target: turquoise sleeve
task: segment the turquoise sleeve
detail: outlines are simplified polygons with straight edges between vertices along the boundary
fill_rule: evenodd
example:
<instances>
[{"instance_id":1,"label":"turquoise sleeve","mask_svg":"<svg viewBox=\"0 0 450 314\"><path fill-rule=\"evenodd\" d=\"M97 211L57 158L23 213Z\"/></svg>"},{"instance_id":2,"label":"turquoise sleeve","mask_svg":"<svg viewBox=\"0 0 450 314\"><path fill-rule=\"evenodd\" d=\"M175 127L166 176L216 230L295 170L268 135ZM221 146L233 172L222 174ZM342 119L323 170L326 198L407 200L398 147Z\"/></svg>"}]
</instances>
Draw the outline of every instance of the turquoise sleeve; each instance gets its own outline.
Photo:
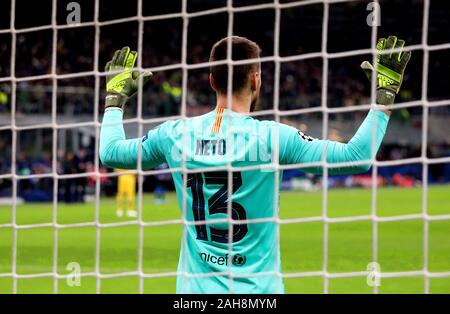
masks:
<instances>
[{"instance_id":1,"label":"turquoise sleeve","mask_svg":"<svg viewBox=\"0 0 450 314\"><path fill-rule=\"evenodd\" d=\"M368 114L356 133L347 144L333 141L314 139L305 135L296 129L285 125L281 125L279 137L280 139L280 163L285 164L296 164L318 162L322 160L322 156L325 152L327 163L333 163L369 161L367 163L344 166L343 167L329 168L329 174L350 174L366 172L370 169L370 161L372 154L375 155L379 148L385 133L389 119L388 115L381 111L370 110ZM301 169L307 172L319 174L324 170L320 166ZM375 140L375 151L372 153L373 124L376 123Z\"/></svg>"},{"instance_id":2,"label":"turquoise sleeve","mask_svg":"<svg viewBox=\"0 0 450 314\"><path fill-rule=\"evenodd\" d=\"M109 109L104 115L100 135L99 156L101 161L104 166L112 168L131 169L136 169L137 165L139 145L141 145L142 161L142 169L150 169L155 167L164 162L165 159L162 148L160 146L163 139L163 128L161 126L148 132L143 138L126 139L122 122L123 118L123 112L119 109Z\"/></svg>"}]
</instances>

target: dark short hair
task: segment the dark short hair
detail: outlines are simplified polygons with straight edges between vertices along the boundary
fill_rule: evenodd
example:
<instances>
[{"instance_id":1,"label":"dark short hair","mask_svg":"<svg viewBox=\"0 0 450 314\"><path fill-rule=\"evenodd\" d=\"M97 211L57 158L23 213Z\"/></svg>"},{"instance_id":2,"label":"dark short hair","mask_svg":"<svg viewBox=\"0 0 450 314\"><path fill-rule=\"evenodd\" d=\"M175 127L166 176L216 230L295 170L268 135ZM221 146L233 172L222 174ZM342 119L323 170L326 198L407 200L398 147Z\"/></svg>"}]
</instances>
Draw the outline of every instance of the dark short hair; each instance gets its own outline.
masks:
<instances>
[{"instance_id":1,"label":"dark short hair","mask_svg":"<svg viewBox=\"0 0 450 314\"><path fill-rule=\"evenodd\" d=\"M256 59L260 57L261 49L256 43L246 38L238 36L231 36L232 52L232 60L235 61L250 59ZM232 89L233 93L239 92L245 87L248 82L249 73L259 70L260 62L256 62L250 61L250 63L239 65L233 65L233 85ZM222 65L213 65L209 68L214 79L216 89L220 92L226 94L228 89L228 67L227 63ZM228 38L224 38L213 45L210 56L210 62L223 60L227 60L227 51L228 53L227 44Z\"/></svg>"}]
</instances>

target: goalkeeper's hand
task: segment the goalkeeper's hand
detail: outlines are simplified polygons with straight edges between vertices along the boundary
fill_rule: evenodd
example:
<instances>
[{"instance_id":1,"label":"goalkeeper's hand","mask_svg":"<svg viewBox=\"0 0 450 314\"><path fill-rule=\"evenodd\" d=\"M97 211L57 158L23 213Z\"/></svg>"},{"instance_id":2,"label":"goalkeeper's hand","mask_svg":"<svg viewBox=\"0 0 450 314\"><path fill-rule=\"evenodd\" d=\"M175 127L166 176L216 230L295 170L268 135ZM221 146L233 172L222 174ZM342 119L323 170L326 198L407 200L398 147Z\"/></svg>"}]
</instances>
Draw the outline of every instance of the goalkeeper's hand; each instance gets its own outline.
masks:
<instances>
[{"instance_id":1,"label":"goalkeeper's hand","mask_svg":"<svg viewBox=\"0 0 450 314\"><path fill-rule=\"evenodd\" d=\"M402 51L406 41L397 38L396 36L389 36L387 39L383 38L379 39L376 46L377 51L376 60L377 81L376 86L377 93L376 96L376 103L383 105L388 105L394 103L395 97L399 91L401 86L406 66L411 56L411 51ZM365 61L360 65L370 82L372 77L372 72L376 69L367 61ZM394 53L392 49L400 49L400 51ZM390 52L386 54L381 54L381 52Z\"/></svg>"},{"instance_id":2,"label":"goalkeeper's hand","mask_svg":"<svg viewBox=\"0 0 450 314\"><path fill-rule=\"evenodd\" d=\"M108 72L106 78L106 91L107 93L105 103L105 110L108 108L119 108L123 110L124 105L128 99L134 95L138 90L140 81L139 78L139 71L132 71L137 57L137 51L130 51L130 47L124 47L120 50L116 50L112 59L112 60L107 63L105 68L105 72ZM142 84L145 85L153 75L151 72L144 72L142 75Z\"/></svg>"}]
</instances>

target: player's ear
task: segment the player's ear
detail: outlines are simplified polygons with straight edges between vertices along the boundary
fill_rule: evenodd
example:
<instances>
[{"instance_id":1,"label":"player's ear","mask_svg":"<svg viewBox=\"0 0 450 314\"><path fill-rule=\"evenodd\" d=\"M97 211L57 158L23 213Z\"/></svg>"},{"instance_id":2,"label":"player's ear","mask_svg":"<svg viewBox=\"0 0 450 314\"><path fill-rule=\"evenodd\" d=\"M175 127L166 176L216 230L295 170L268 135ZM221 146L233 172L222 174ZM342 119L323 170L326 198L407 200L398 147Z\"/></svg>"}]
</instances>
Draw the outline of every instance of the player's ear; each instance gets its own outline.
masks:
<instances>
[{"instance_id":1,"label":"player's ear","mask_svg":"<svg viewBox=\"0 0 450 314\"><path fill-rule=\"evenodd\" d=\"M211 72L209 75L209 80L211 88L217 93L217 91L214 78Z\"/></svg>"},{"instance_id":2,"label":"player's ear","mask_svg":"<svg viewBox=\"0 0 450 314\"><path fill-rule=\"evenodd\" d=\"M261 84L261 80L260 73L259 71L254 71L256 72L252 72L250 76L251 90L254 91L258 90L260 88Z\"/></svg>"}]
</instances>

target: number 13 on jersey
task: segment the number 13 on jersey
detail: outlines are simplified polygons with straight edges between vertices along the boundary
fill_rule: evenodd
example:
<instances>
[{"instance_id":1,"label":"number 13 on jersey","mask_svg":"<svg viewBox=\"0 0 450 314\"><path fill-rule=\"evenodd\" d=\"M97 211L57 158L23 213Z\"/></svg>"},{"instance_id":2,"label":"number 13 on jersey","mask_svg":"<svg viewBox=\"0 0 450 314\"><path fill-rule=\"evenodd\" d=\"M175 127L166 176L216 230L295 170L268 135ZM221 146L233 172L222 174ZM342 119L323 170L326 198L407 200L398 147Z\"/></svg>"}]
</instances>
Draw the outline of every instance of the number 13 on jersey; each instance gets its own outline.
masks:
<instances>
[{"instance_id":1,"label":"number 13 on jersey","mask_svg":"<svg viewBox=\"0 0 450 314\"><path fill-rule=\"evenodd\" d=\"M224 243L228 243L229 239L229 229L219 229L211 226L207 227L206 223L205 207L204 186L218 186L218 190L208 199L209 217L218 214L228 214L228 174L225 170L220 172L196 173L188 174L187 183L187 187L190 188L192 195L192 209L195 222L205 222L205 224L201 224L195 225L198 240L208 241L208 230L209 228L210 240L214 242ZM236 202L232 201L231 206L232 220L246 220L246 212L243 206ZM233 231L232 242L238 242L247 234L248 228L246 224L233 224ZM242 177L240 172L234 172L232 175L232 194L236 192L242 185Z\"/></svg>"}]
</instances>

